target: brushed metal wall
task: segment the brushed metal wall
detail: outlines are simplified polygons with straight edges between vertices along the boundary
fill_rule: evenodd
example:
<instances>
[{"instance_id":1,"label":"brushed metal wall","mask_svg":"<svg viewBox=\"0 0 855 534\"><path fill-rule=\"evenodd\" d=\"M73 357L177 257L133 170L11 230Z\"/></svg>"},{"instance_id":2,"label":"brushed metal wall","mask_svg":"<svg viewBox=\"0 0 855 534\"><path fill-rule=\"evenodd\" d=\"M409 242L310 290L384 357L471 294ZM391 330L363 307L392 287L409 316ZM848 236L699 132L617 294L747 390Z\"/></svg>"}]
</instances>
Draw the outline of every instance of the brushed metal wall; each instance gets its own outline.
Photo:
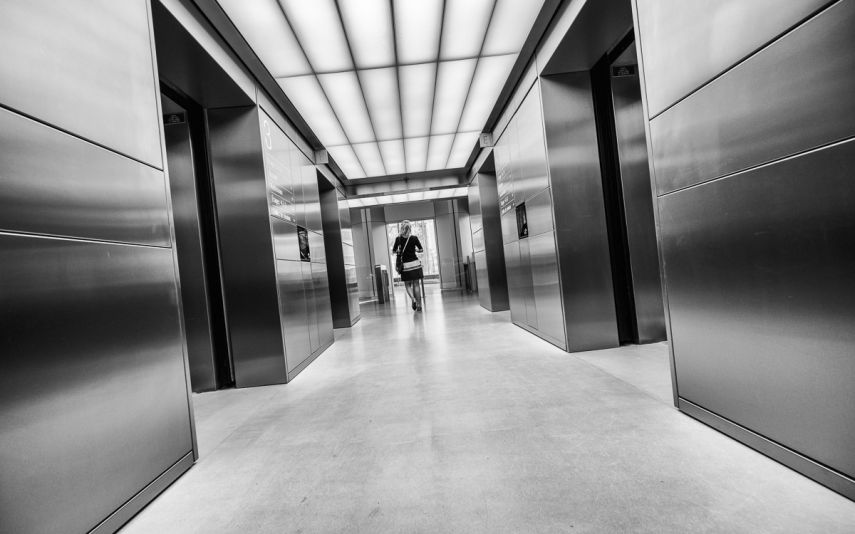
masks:
<instances>
[{"instance_id":1,"label":"brushed metal wall","mask_svg":"<svg viewBox=\"0 0 855 534\"><path fill-rule=\"evenodd\" d=\"M702 0L642 0L636 2L639 7L636 27L644 44L646 82L649 116L652 118L705 83L765 45L771 39L798 23L821 7L828 4L830 0L792 0L785 2L774 0L719 0L713 3Z\"/></svg>"},{"instance_id":2,"label":"brushed metal wall","mask_svg":"<svg viewBox=\"0 0 855 534\"><path fill-rule=\"evenodd\" d=\"M567 346L570 351L592 350L618 346L619 342L603 191L590 73L586 71L545 76L540 80L553 209Z\"/></svg>"},{"instance_id":3,"label":"brushed metal wall","mask_svg":"<svg viewBox=\"0 0 855 534\"><path fill-rule=\"evenodd\" d=\"M655 225L646 138L644 113L642 107L639 77L635 75L611 77L611 87L615 134L623 209L637 333L637 342L645 343L666 340L666 332Z\"/></svg>"},{"instance_id":4,"label":"brushed metal wall","mask_svg":"<svg viewBox=\"0 0 855 534\"><path fill-rule=\"evenodd\" d=\"M171 225L171 207L163 167L158 92L155 80L147 1L103 2L89 11L73 3L35 2L4 2L0 10L0 42L5 52L0 60L0 173L4 185L0 189L0 351L4 365L0 388L0 531L20 533L87 532L93 529L114 530L193 464L195 444Z\"/></svg>"},{"instance_id":5,"label":"brushed metal wall","mask_svg":"<svg viewBox=\"0 0 855 534\"><path fill-rule=\"evenodd\" d=\"M352 246L352 235L344 230L345 226L349 227L350 223L349 215L343 195L332 187L320 193L320 197L324 244L327 251L326 260L328 270L329 290L334 328L346 328L352 326L359 317L358 298L355 303L357 310L350 310L354 303L352 298L353 288L349 286L347 270L355 268ZM345 210L340 209L340 204L344 204Z\"/></svg>"},{"instance_id":6,"label":"brushed metal wall","mask_svg":"<svg viewBox=\"0 0 855 534\"><path fill-rule=\"evenodd\" d=\"M84 138L159 169L163 168L160 140L160 121L149 24L149 6L145 0L118 2L101 0L88 4L84 10L75 2L56 2L49 0L3 0L0 12L0 99L4 106Z\"/></svg>"},{"instance_id":7,"label":"brushed metal wall","mask_svg":"<svg viewBox=\"0 0 855 534\"><path fill-rule=\"evenodd\" d=\"M276 269L268 210L268 201L257 106L239 107L207 110L213 179L215 184L217 211L222 259L222 276L236 386L243 387L283 383L287 381L277 295Z\"/></svg>"},{"instance_id":8,"label":"brushed metal wall","mask_svg":"<svg viewBox=\"0 0 855 534\"><path fill-rule=\"evenodd\" d=\"M470 224L472 228L472 239L475 252L475 265L480 305L491 311L504 311L510 308L507 273L505 263L498 194L495 174L487 173L479 173L469 189Z\"/></svg>"},{"instance_id":9,"label":"brushed metal wall","mask_svg":"<svg viewBox=\"0 0 855 534\"><path fill-rule=\"evenodd\" d=\"M216 389L217 384L209 306L200 228L197 193L189 126L187 122L164 125L164 134L175 230L175 245L178 262L186 343L192 389L196 392ZM168 97L162 96L164 103Z\"/></svg>"},{"instance_id":10,"label":"brushed metal wall","mask_svg":"<svg viewBox=\"0 0 855 534\"><path fill-rule=\"evenodd\" d=\"M715 20L716 4L695 6L701 19L714 21L710 32L729 31L731 49L721 56L751 55L731 70L706 70L701 83L715 79L649 121L654 177L658 195L658 219L678 406L688 413L855 500L855 419L851 408L855 403L855 338L852 330L855 296L852 273L855 268L855 189L850 176L855 159L855 127L851 96L855 91L852 63L855 58L855 4L840 0L785 34L787 24L723 26L724 20ZM641 58L648 99L673 83L673 95L683 91L681 83L658 73L657 65L667 61L675 43L666 37L685 28L681 10L659 12L665 2L635 0L636 20L640 22ZM745 47L757 39L770 43L758 51ZM822 3L795 2L799 9L809 9ZM748 19L755 22L772 13L771 8ZM784 11L798 19L789 5Z\"/></svg>"}]
</instances>

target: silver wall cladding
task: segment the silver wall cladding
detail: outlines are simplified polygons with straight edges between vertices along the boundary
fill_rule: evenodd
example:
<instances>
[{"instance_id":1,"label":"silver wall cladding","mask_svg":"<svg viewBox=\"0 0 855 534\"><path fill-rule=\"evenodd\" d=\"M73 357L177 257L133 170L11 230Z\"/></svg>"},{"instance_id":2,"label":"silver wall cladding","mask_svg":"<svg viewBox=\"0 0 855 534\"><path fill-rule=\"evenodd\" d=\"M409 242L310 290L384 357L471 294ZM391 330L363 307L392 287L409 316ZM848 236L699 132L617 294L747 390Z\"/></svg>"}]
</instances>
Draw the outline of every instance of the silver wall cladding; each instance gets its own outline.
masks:
<instances>
[{"instance_id":1,"label":"silver wall cladding","mask_svg":"<svg viewBox=\"0 0 855 534\"><path fill-rule=\"evenodd\" d=\"M468 197L470 216L470 223L472 231L474 232L482 227L482 216L480 192L479 181L477 176L468 189Z\"/></svg>"},{"instance_id":2,"label":"silver wall cladding","mask_svg":"<svg viewBox=\"0 0 855 534\"><path fill-rule=\"evenodd\" d=\"M311 262L325 263L326 259L326 255L323 234L310 230L308 232L310 252Z\"/></svg>"},{"instance_id":3,"label":"silver wall cladding","mask_svg":"<svg viewBox=\"0 0 855 534\"><path fill-rule=\"evenodd\" d=\"M516 124L516 153L512 162L514 169L514 194L517 204L527 201L548 187L548 173L545 141L543 127L543 116L541 111L540 92L536 83L523 101L512 121Z\"/></svg>"},{"instance_id":4,"label":"silver wall cladding","mask_svg":"<svg viewBox=\"0 0 855 534\"><path fill-rule=\"evenodd\" d=\"M770 38L779 35L830 1L826 0L791 0L784 2L777 0L719 0L713 3L703 0L636 0L638 25L637 33L640 37L643 51L649 113L652 117L766 44Z\"/></svg>"},{"instance_id":5,"label":"silver wall cladding","mask_svg":"<svg viewBox=\"0 0 855 534\"><path fill-rule=\"evenodd\" d=\"M554 228L552 213L553 209L551 193L549 189L544 189L531 198L526 201L526 212L529 236L535 236L547 232L551 232Z\"/></svg>"},{"instance_id":6,"label":"silver wall cladding","mask_svg":"<svg viewBox=\"0 0 855 534\"><path fill-rule=\"evenodd\" d=\"M307 304L302 272L304 263L299 261L280 260L276 262L281 326L285 347L288 372L292 371L310 355L311 349L307 318Z\"/></svg>"},{"instance_id":7,"label":"silver wall cladding","mask_svg":"<svg viewBox=\"0 0 855 534\"><path fill-rule=\"evenodd\" d=\"M342 246L344 263L345 265L354 266L356 265L356 259L353 244L343 243Z\"/></svg>"},{"instance_id":8,"label":"silver wall cladding","mask_svg":"<svg viewBox=\"0 0 855 534\"><path fill-rule=\"evenodd\" d=\"M624 76L611 79L617 147L625 222L638 336L638 341L644 343L666 339L666 332L662 289L660 280L659 259L654 217L644 117L638 76Z\"/></svg>"},{"instance_id":9,"label":"silver wall cladding","mask_svg":"<svg viewBox=\"0 0 855 534\"><path fill-rule=\"evenodd\" d=\"M3 333L0 343L4 369L0 378L0 531L13 533L63 533L88 531L193 449L172 249L0 234L0 322Z\"/></svg>"},{"instance_id":10,"label":"silver wall cladding","mask_svg":"<svg viewBox=\"0 0 855 534\"><path fill-rule=\"evenodd\" d=\"M479 301L480 305L484 308L491 311L493 310L492 303L492 296L490 290L486 252L480 251L474 254L475 270L475 274L477 282Z\"/></svg>"},{"instance_id":11,"label":"silver wall cladding","mask_svg":"<svg viewBox=\"0 0 855 534\"><path fill-rule=\"evenodd\" d=\"M312 263L311 267L315 301L317 310L317 325L319 336L319 344L322 346L332 342L334 334L327 266L321 263Z\"/></svg>"},{"instance_id":12,"label":"silver wall cladding","mask_svg":"<svg viewBox=\"0 0 855 534\"><path fill-rule=\"evenodd\" d=\"M148 3L144 0L113 1L99 0L83 6L75 2L57 2L49 0L4 0L0 9L0 99L3 105L159 168L163 168L160 140L160 120L156 98L157 81L154 75L150 37Z\"/></svg>"},{"instance_id":13,"label":"silver wall cladding","mask_svg":"<svg viewBox=\"0 0 855 534\"><path fill-rule=\"evenodd\" d=\"M566 348L561 293L554 232L550 231L527 239L529 243L531 262L532 279L538 331L543 334L551 341L562 348Z\"/></svg>"},{"instance_id":14,"label":"silver wall cladding","mask_svg":"<svg viewBox=\"0 0 855 534\"><path fill-rule=\"evenodd\" d=\"M650 122L658 194L662 194L777 159L791 154L838 141L852 135L855 122L855 24L855 2L841 1L723 75Z\"/></svg>"},{"instance_id":15,"label":"silver wall cladding","mask_svg":"<svg viewBox=\"0 0 855 534\"><path fill-rule=\"evenodd\" d=\"M312 264L307 262L301 262L302 277L303 285L306 297L306 303L307 311L306 318L308 326L309 339L310 343L310 354L320 347L320 337L318 325L319 320L318 311L318 302L317 289L312 270Z\"/></svg>"},{"instance_id":16,"label":"silver wall cladding","mask_svg":"<svg viewBox=\"0 0 855 534\"><path fill-rule=\"evenodd\" d=\"M515 241L504 245L504 254L506 267L510 314L513 323L525 323L526 315L525 303L522 292L522 283L520 275L520 255L519 242Z\"/></svg>"},{"instance_id":17,"label":"silver wall cladding","mask_svg":"<svg viewBox=\"0 0 855 534\"><path fill-rule=\"evenodd\" d=\"M299 153L297 160L300 166L300 173L302 181L302 204L305 211L306 222L305 225L308 229L318 232L322 232L322 218L319 193L317 179L317 171L310 161Z\"/></svg>"},{"instance_id":18,"label":"silver wall cladding","mask_svg":"<svg viewBox=\"0 0 855 534\"><path fill-rule=\"evenodd\" d=\"M536 303L535 299L530 246L530 241L522 238L519 242L519 254L518 281L520 285L520 292L525 311L524 315L525 319L525 324L536 329L538 328Z\"/></svg>"},{"instance_id":19,"label":"silver wall cladding","mask_svg":"<svg viewBox=\"0 0 855 534\"><path fill-rule=\"evenodd\" d=\"M661 243L665 264L679 396L848 476L855 477L855 384L855 327L855 186L851 171L855 164L855 140L662 197L660 201Z\"/></svg>"},{"instance_id":20,"label":"silver wall cladding","mask_svg":"<svg viewBox=\"0 0 855 534\"><path fill-rule=\"evenodd\" d=\"M618 338L611 268L596 128L589 73L583 72L541 77L541 84L554 215L567 339L567 351L590 350L618 346Z\"/></svg>"},{"instance_id":21,"label":"silver wall cladding","mask_svg":"<svg viewBox=\"0 0 855 534\"><path fill-rule=\"evenodd\" d=\"M442 288L452 288L459 287L460 283L459 277L460 273L459 267L460 263L460 259L458 251L458 242L457 233L455 225L455 215L451 213L446 213L441 215L437 215L434 220L437 240L437 245L440 264L440 279Z\"/></svg>"},{"instance_id":22,"label":"silver wall cladding","mask_svg":"<svg viewBox=\"0 0 855 534\"><path fill-rule=\"evenodd\" d=\"M4 184L0 189L0 229L16 232L45 234L169 247L171 243L166 193L166 183L163 172L121 156L11 112L0 109L0 175Z\"/></svg>"},{"instance_id":23,"label":"silver wall cladding","mask_svg":"<svg viewBox=\"0 0 855 534\"><path fill-rule=\"evenodd\" d=\"M480 229L474 231L472 235L473 249L476 252L480 252L485 250L485 243L484 238L483 229L479 228Z\"/></svg>"}]
</instances>

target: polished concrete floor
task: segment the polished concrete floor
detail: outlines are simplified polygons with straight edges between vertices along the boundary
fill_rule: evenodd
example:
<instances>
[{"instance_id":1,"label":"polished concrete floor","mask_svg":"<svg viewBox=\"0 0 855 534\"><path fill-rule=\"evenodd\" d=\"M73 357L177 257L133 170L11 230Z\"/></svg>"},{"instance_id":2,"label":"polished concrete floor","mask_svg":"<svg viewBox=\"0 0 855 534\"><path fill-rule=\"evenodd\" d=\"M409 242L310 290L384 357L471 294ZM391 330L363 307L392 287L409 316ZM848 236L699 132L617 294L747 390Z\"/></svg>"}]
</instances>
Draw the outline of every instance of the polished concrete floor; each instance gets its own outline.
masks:
<instances>
[{"instance_id":1,"label":"polished concrete floor","mask_svg":"<svg viewBox=\"0 0 855 534\"><path fill-rule=\"evenodd\" d=\"M193 396L201 457L194 467L125 527L124 533L508 532L791 533L855 533L855 504L678 412L671 404L667 349L665 343L570 355L510 324L507 312L490 314L469 297L431 290L424 313L414 314L400 297L392 306L364 305L362 319L353 329L336 331L336 343L289 385L207 393Z\"/></svg>"}]
</instances>

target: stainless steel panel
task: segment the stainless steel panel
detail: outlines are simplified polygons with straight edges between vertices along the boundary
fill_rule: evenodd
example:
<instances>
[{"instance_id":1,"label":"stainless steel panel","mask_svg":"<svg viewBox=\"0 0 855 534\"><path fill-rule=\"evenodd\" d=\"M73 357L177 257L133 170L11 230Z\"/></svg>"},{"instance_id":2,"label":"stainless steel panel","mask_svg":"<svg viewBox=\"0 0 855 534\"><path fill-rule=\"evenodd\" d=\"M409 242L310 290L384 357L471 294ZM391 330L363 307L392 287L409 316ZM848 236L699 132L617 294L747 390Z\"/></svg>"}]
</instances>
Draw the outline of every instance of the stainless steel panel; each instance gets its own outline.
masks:
<instances>
[{"instance_id":1,"label":"stainless steel panel","mask_svg":"<svg viewBox=\"0 0 855 534\"><path fill-rule=\"evenodd\" d=\"M475 178L468 188L468 197L470 217L470 223L473 233L482 227L481 203L479 181L477 174Z\"/></svg>"},{"instance_id":2,"label":"stainless steel panel","mask_svg":"<svg viewBox=\"0 0 855 534\"><path fill-rule=\"evenodd\" d=\"M301 157L300 169L303 185L303 201L306 214L306 227L311 230L318 232L322 231L322 220L318 187L317 180L317 172L314 166L305 157Z\"/></svg>"},{"instance_id":3,"label":"stainless steel panel","mask_svg":"<svg viewBox=\"0 0 855 534\"><path fill-rule=\"evenodd\" d=\"M331 343L334 335L330 293L329 288L327 266L322 263L312 263L311 265L315 303L317 311L317 327L320 346Z\"/></svg>"},{"instance_id":4,"label":"stainless steel panel","mask_svg":"<svg viewBox=\"0 0 855 534\"><path fill-rule=\"evenodd\" d=\"M461 264L458 252L458 244L457 233L455 225L455 215L451 213L447 213L442 215L438 215L434 218L439 260L440 280L442 289L457 288L461 286Z\"/></svg>"},{"instance_id":5,"label":"stainless steel panel","mask_svg":"<svg viewBox=\"0 0 855 534\"><path fill-rule=\"evenodd\" d=\"M855 140L661 197L660 224L679 396L852 478L855 473L855 411L855 387L851 378L855 375L855 276L855 210L855 186L850 175L855 162Z\"/></svg>"},{"instance_id":6,"label":"stainless steel panel","mask_svg":"<svg viewBox=\"0 0 855 534\"><path fill-rule=\"evenodd\" d=\"M309 336L311 352L316 351L320 345L320 334L318 326L319 322L318 299L316 284L312 271L312 264L308 262L301 262L302 275L303 285L306 297L306 305L307 309L306 318Z\"/></svg>"},{"instance_id":7,"label":"stainless steel panel","mask_svg":"<svg viewBox=\"0 0 855 534\"><path fill-rule=\"evenodd\" d=\"M271 216L270 219L276 257L283 260L293 260L298 261L300 257L299 245L297 235L297 229L295 225Z\"/></svg>"},{"instance_id":8,"label":"stainless steel panel","mask_svg":"<svg viewBox=\"0 0 855 534\"><path fill-rule=\"evenodd\" d=\"M516 162L513 168L518 170L518 174L514 174L514 192L517 203L527 201L548 187L548 175L540 96L536 84L534 89L529 92L517 112L513 120L517 124L516 143L518 152Z\"/></svg>"},{"instance_id":9,"label":"stainless steel panel","mask_svg":"<svg viewBox=\"0 0 855 534\"><path fill-rule=\"evenodd\" d=\"M197 195L189 128L187 122L165 125L166 153L172 203L176 245L180 282L184 327L191 381L193 391L215 390L217 386L204 260L203 256Z\"/></svg>"},{"instance_id":10,"label":"stainless steel panel","mask_svg":"<svg viewBox=\"0 0 855 534\"><path fill-rule=\"evenodd\" d=\"M584 72L542 77L541 85L554 212L567 345L569 351L589 350L618 346L618 337L613 288L597 137L589 74Z\"/></svg>"},{"instance_id":11,"label":"stainless steel panel","mask_svg":"<svg viewBox=\"0 0 855 534\"><path fill-rule=\"evenodd\" d=\"M287 379L276 288L277 276L268 205L268 199L262 155L262 141L256 107L240 107L207 110L213 176L215 185L222 267L222 279L236 385L240 387L284 383Z\"/></svg>"},{"instance_id":12,"label":"stainless steel panel","mask_svg":"<svg viewBox=\"0 0 855 534\"><path fill-rule=\"evenodd\" d=\"M520 272L520 249L518 240L504 245L504 253L506 268L508 286L509 304L511 318L514 323L523 324L526 322L526 308L522 290L522 280Z\"/></svg>"},{"instance_id":13,"label":"stainless steel panel","mask_svg":"<svg viewBox=\"0 0 855 534\"><path fill-rule=\"evenodd\" d=\"M485 250L485 244L484 239L483 230L484 229L480 228L472 234L473 248L473 252L480 252Z\"/></svg>"},{"instance_id":14,"label":"stainless steel panel","mask_svg":"<svg viewBox=\"0 0 855 534\"><path fill-rule=\"evenodd\" d=\"M552 213L553 209L551 193L549 189L544 189L533 197L526 201L526 210L529 236L535 236L547 232L552 232L554 228Z\"/></svg>"},{"instance_id":15,"label":"stainless steel panel","mask_svg":"<svg viewBox=\"0 0 855 534\"><path fill-rule=\"evenodd\" d=\"M166 194L166 183L162 172L0 108L0 174L3 184L0 188L0 229L19 232L48 234L169 247L171 243Z\"/></svg>"},{"instance_id":16,"label":"stainless steel panel","mask_svg":"<svg viewBox=\"0 0 855 534\"><path fill-rule=\"evenodd\" d=\"M563 313L561 299L561 289L559 283L558 263L554 231L527 238L530 250L533 290L537 321L537 330L564 348L565 340Z\"/></svg>"},{"instance_id":17,"label":"stainless steel panel","mask_svg":"<svg viewBox=\"0 0 855 534\"><path fill-rule=\"evenodd\" d=\"M346 265L345 270L348 292L350 318L352 324L359 319L360 315L359 294L357 275L357 270L355 266L350 266Z\"/></svg>"},{"instance_id":18,"label":"stainless steel panel","mask_svg":"<svg viewBox=\"0 0 855 534\"><path fill-rule=\"evenodd\" d=\"M490 288L490 283L488 275L486 252L481 251L474 253L475 270L475 274L477 282L479 302L482 307L493 312L492 301L492 296Z\"/></svg>"},{"instance_id":19,"label":"stainless steel panel","mask_svg":"<svg viewBox=\"0 0 855 534\"><path fill-rule=\"evenodd\" d=\"M749 55L824 5L829 4L828 0L791 0L783 3L778 0L720 0L713 2L702 0L635 0L638 17L637 34L640 38L643 55L649 113L653 116ZM795 71L788 71L787 75L792 76Z\"/></svg>"},{"instance_id":20,"label":"stainless steel panel","mask_svg":"<svg viewBox=\"0 0 855 534\"><path fill-rule=\"evenodd\" d=\"M644 116L642 108L639 80L637 76L624 76L611 79L617 147L631 277L638 335L638 341L644 343L666 339L665 320L660 279L659 263L645 131Z\"/></svg>"},{"instance_id":21,"label":"stainless steel panel","mask_svg":"<svg viewBox=\"0 0 855 534\"><path fill-rule=\"evenodd\" d=\"M343 259L345 265L356 266L356 259L353 245L347 243L343 243L342 247L343 251Z\"/></svg>"},{"instance_id":22,"label":"stainless steel panel","mask_svg":"<svg viewBox=\"0 0 855 534\"><path fill-rule=\"evenodd\" d=\"M518 281L522 300L525 310L525 323L534 329L538 329L537 310L534 295L534 286L532 276L532 271L530 247L530 243L528 239L521 239L519 242L519 250L520 252Z\"/></svg>"},{"instance_id":23,"label":"stainless steel panel","mask_svg":"<svg viewBox=\"0 0 855 534\"><path fill-rule=\"evenodd\" d=\"M308 233L310 250L311 262L326 263L326 254L323 234L310 230Z\"/></svg>"},{"instance_id":24,"label":"stainless steel panel","mask_svg":"<svg viewBox=\"0 0 855 534\"><path fill-rule=\"evenodd\" d=\"M479 268L487 271L489 282L488 288L479 285L479 293L486 288L491 292L491 311L501 311L509 309L508 290L508 279L506 270L498 194L497 180L494 174L485 173L478 176L480 211L481 209L482 231L486 256L486 265L479 264ZM515 220L513 225L515 230Z\"/></svg>"},{"instance_id":25,"label":"stainless steel panel","mask_svg":"<svg viewBox=\"0 0 855 534\"><path fill-rule=\"evenodd\" d=\"M87 532L192 450L191 427L172 249L0 234L0 322L3 333L0 344L4 367L0 381L0 531L19 533Z\"/></svg>"},{"instance_id":26,"label":"stainless steel panel","mask_svg":"<svg viewBox=\"0 0 855 534\"><path fill-rule=\"evenodd\" d=\"M701 90L653 120L650 124L658 194L662 194L849 137L855 132L855 41L855 2L839 2L830 8L715 80Z\"/></svg>"},{"instance_id":27,"label":"stainless steel panel","mask_svg":"<svg viewBox=\"0 0 855 534\"><path fill-rule=\"evenodd\" d=\"M288 372L292 371L308 357L311 352L310 339L307 320L307 303L303 279L303 263L299 261L279 260L276 263L281 329L284 340Z\"/></svg>"},{"instance_id":28,"label":"stainless steel panel","mask_svg":"<svg viewBox=\"0 0 855 534\"><path fill-rule=\"evenodd\" d=\"M516 215L515 211L512 209L500 216L500 223L502 235L502 240L504 244L507 244L518 240L518 235Z\"/></svg>"},{"instance_id":29,"label":"stainless steel panel","mask_svg":"<svg viewBox=\"0 0 855 534\"><path fill-rule=\"evenodd\" d=\"M346 265L346 254L350 255L351 264L353 264L353 257L352 244L342 243L342 231L340 219L341 214L339 198L340 194L334 189L328 189L320 192L320 204L323 227L323 245L327 253L325 258L328 280L328 295L331 305L332 322L335 328L346 328L352 325L351 316L349 308L350 302L345 271Z\"/></svg>"},{"instance_id":30,"label":"stainless steel panel","mask_svg":"<svg viewBox=\"0 0 855 534\"><path fill-rule=\"evenodd\" d=\"M0 10L0 101L3 105L159 168L163 167L160 140L160 120L157 101L157 82L154 74L147 1L141 0L115 2L102 0L82 6L74 2L57 2L49 0L5 0Z\"/></svg>"}]
</instances>

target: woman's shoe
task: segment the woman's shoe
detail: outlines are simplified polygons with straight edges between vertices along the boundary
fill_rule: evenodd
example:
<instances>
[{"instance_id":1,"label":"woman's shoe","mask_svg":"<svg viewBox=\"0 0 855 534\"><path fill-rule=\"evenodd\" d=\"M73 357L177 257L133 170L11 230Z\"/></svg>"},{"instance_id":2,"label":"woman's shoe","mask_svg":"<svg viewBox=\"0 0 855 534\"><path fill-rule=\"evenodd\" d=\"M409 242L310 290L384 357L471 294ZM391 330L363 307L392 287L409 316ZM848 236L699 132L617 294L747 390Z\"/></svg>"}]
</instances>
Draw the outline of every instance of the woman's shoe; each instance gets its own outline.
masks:
<instances>
[{"instance_id":1,"label":"woman's shoe","mask_svg":"<svg viewBox=\"0 0 855 534\"><path fill-rule=\"evenodd\" d=\"M414 311L417 310L417 305L415 300L413 300L412 303L412 308Z\"/></svg>"},{"instance_id":2,"label":"woman's shoe","mask_svg":"<svg viewBox=\"0 0 855 534\"><path fill-rule=\"evenodd\" d=\"M420 312L421 310L422 312L422 307L423 306L419 305L415 308L415 310Z\"/></svg>"}]
</instances>

